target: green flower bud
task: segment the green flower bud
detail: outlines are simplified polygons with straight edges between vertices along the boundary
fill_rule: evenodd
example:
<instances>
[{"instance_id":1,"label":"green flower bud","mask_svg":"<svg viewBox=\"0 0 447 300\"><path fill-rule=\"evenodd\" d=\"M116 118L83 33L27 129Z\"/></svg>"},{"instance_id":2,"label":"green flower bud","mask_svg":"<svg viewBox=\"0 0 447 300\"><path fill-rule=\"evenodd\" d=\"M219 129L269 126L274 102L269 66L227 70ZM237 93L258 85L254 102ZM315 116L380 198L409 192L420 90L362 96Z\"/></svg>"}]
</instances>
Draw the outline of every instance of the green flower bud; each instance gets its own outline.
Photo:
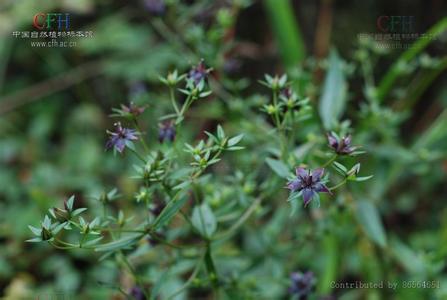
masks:
<instances>
[{"instance_id":1,"label":"green flower bud","mask_svg":"<svg viewBox=\"0 0 447 300\"><path fill-rule=\"evenodd\" d=\"M43 241L47 241L51 239L53 237L52 232L48 229L44 227L43 228L42 226L41 237Z\"/></svg>"},{"instance_id":2,"label":"green flower bud","mask_svg":"<svg viewBox=\"0 0 447 300\"><path fill-rule=\"evenodd\" d=\"M62 209L56 207L52 209L54 210L53 211L55 216L58 222L64 222L70 220L70 213L68 210Z\"/></svg>"},{"instance_id":3,"label":"green flower bud","mask_svg":"<svg viewBox=\"0 0 447 300\"><path fill-rule=\"evenodd\" d=\"M272 115L278 112L278 108L276 106L269 104L271 105L268 105L266 109L267 109L267 113L271 115Z\"/></svg>"}]
</instances>

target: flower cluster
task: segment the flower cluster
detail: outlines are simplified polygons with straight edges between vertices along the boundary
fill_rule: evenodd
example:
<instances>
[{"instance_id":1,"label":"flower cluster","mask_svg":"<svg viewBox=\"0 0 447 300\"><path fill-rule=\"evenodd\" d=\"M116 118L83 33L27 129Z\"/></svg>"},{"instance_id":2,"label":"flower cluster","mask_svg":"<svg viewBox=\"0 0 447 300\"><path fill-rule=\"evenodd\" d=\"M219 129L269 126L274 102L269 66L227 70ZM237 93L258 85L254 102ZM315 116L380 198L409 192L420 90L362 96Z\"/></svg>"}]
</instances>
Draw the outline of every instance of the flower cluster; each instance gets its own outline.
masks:
<instances>
[{"instance_id":1,"label":"flower cluster","mask_svg":"<svg viewBox=\"0 0 447 300\"><path fill-rule=\"evenodd\" d=\"M172 142L175 140L176 134L176 130L174 125L173 122L169 121L165 121L167 122L160 123L159 126L159 133L158 138L160 143L162 143L166 141Z\"/></svg>"},{"instance_id":2,"label":"flower cluster","mask_svg":"<svg viewBox=\"0 0 447 300\"><path fill-rule=\"evenodd\" d=\"M349 155L353 153L358 147L355 146L351 146L352 138L351 134L340 138L339 136L332 132L327 134L328 141L330 148L332 148L334 152L340 155Z\"/></svg>"},{"instance_id":3,"label":"flower cluster","mask_svg":"<svg viewBox=\"0 0 447 300\"><path fill-rule=\"evenodd\" d=\"M289 292L290 294L295 296L299 299L302 299L310 294L314 285L315 285L315 279L314 274L310 271L304 273L298 272L293 272L290 276L290 278L291 284L289 288Z\"/></svg>"},{"instance_id":4,"label":"flower cluster","mask_svg":"<svg viewBox=\"0 0 447 300\"><path fill-rule=\"evenodd\" d=\"M138 136L139 134L135 129L123 128L119 122L115 124L116 128L114 132L108 131L108 133L110 137L105 146L107 150L112 149L112 148L120 153L122 153L127 145L128 148L134 140L138 140Z\"/></svg>"},{"instance_id":5,"label":"flower cluster","mask_svg":"<svg viewBox=\"0 0 447 300\"><path fill-rule=\"evenodd\" d=\"M307 206L314 197L320 192L327 193L331 193L330 191L322 181L322 177L324 173L324 169L322 168L315 169L314 171L308 170L299 166L296 170L296 178L288 182L287 187L292 192L298 192L302 195L305 207Z\"/></svg>"},{"instance_id":6,"label":"flower cluster","mask_svg":"<svg viewBox=\"0 0 447 300\"><path fill-rule=\"evenodd\" d=\"M196 67L191 68L187 75L187 80L193 82L196 87L202 81L207 81L208 74L210 73L211 69L207 69L204 60L202 59Z\"/></svg>"},{"instance_id":7,"label":"flower cluster","mask_svg":"<svg viewBox=\"0 0 447 300\"><path fill-rule=\"evenodd\" d=\"M177 249L198 261L178 272L178 279L191 275L187 282L225 289L228 282L223 278L218 265L214 264L213 257L220 255L212 250L219 245L213 241L228 241L252 215L263 214L270 209L264 200L282 189L285 180L293 210L303 201L305 208L311 203L319 202L320 193L330 194L348 181L362 181L371 177L356 177L360 171L360 162L348 167L335 159L343 159L345 155L355 155L357 147L351 145L351 135L340 138L334 132L327 135L330 151L298 156L297 152L313 150L295 150L304 138L297 137L296 130L302 121L309 118L311 109L307 99L302 99L287 80L287 76L266 76L264 84L273 91L267 102L257 102L268 114L267 119L258 118L262 127L252 126L250 130L257 131L261 139L253 138L247 146L258 147L258 142L267 140L268 156L265 161L281 180L258 173L260 166L258 156L247 153L244 159L254 162L239 168L240 156L235 156L222 163L223 153L245 149L240 144L245 134L228 135L228 131L237 129L237 126L223 126L210 122L202 132L185 133L183 123L193 102L208 97L211 93L212 85L207 82L210 72L203 60L181 75L175 70L160 80L169 90L165 98L171 101L171 109L143 130L141 128L152 120L143 120L146 107L140 99L116 109L112 116L124 119L125 126L117 122L113 131L107 131L109 137L104 147L122 154L126 149L139 160L134 161L133 189L124 190L121 196L116 188L95 197L102 209L101 217L84 218L78 215L84 212L85 208L73 209L73 197L64 202L63 208L53 207L41 223L40 228L30 227L35 236L30 242L46 242L59 249L89 249L103 253L103 257L115 258L120 266L126 265L135 279L122 292L127 298L145 299L161 297L171 299L183 293L183 289L151 294L154 290L161 289L153 279L138 275L143 268L138 261L126 261L128 256L144 254L148 251L172 251L172 257L177 257ZM291 282L288 292L296 299L306 299L311 295L315 282L313 272L295 272L290 275ZM126 201L126 212L129 198L134 200L141 208L136 218L120 209L119 197ZM326 146L322 138L314 135L309 149ZM336 176L343 178L333 186L326 186ZM259 235L259 240L274 240L276 233L271 237ZM161 282L170 276L170 271L155 280ZM168 265L161 259L157 272ZM291 175L291 167L299 163L303 164L295 168L295 174ZM265 183L258 184L258 178L266 177ZM321 167L304 167L306 163ZM200 137L191 141L186 140L192 136ZM328 173L333 169L339 173L334 175ZM61 234L72 229L76 231L69 234ZM327 162L319 161L327 157L332 157ZM168 226L171 221L176 224L175 228ZM253 235L263 231L254 229ZM349 131L349 128L342 128L341 132ZM267 246L262 250L269 254ZM158 133L153 134L153 129L158 129ZM160 258L154 254L155 261ZM235 169L227 170L236 165Z\"/></svg>"}]
</instances>

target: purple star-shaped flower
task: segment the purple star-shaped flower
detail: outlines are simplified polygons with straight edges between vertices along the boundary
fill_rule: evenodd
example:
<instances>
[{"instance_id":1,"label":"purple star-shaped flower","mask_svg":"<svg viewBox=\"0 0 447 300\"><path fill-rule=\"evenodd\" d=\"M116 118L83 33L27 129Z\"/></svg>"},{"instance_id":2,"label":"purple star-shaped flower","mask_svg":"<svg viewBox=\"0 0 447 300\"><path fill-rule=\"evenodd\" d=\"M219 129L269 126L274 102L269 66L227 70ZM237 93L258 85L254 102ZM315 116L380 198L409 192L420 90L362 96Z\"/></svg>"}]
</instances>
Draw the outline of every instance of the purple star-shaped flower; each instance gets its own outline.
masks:
<instances>
[{"instance_id":1,"label":"purple star-shaped flower","mask_svg":"<svg viewBox=\"0 0 447 300\"><path fill-rule=\"evenodd\" d=\"M176 134L176 130L173 124L173 122L169 121L167 122L166 122L159 124L159 142L162 143L165 141L169 141L172 142L175 140Z\"/></svg>"},{"instance_id":2,"label":"purple star-shaped flower","mask_svg":"<svg viewBox=\"0 0 447 300\"><path fill-rule=\"evenodd\" d=\"M330 191L321 180L324 173L324 168L317 168L312 172L301 167L297 167L296 170L296 178L288 182L287 187L289 189L293 192L301 192L303 197L305 207L313 198L317 193L322 192L327 193L331 193Z\"/></svg>"},{"instance_id":3,"label":"purple star-shaped flower","mask_svg":"<svg viewBox=\"0 0 447 300\"><path fill-rule=\"evenodd\" d=\"M122 153L127 144L132 141L138 139L138 133L137 131L133 129L123 128L120 123L115 123L116 128L115 132L106 131L109 135L110 133L110 137L105 146L107 151L108 150L112 148L113 148L117 151L121 153Z\"/></svg>"},{"instance_id":4,"label":"purple star-shaped flower","mask_svg":"<svg viewBox=\"0 0 447 300\"><path fill-rule=\"evenodd\" d=\"M136 117L143 113L147 107L147 105L143 106L138 106L136 105L132 102L130 102L129 105L127 105L121 104L121 110L126 113L131 114Z\"/></svg>"},{"instance_id":5,"label":"purple star-shaped flower","mask_svg":"<svg viewBox=\"0 0 447 300\"><path fill-rule=\"evenodd\" d=\"M203 59L202 59L197 66L192 68L189 72L187 76L187 78L193 81L196 86L203 80L206 80L208 74L210 70L207 69Z\"/></svg>"},{"instance_id":6,"label":"purple star-shaped flower","mask_svg":"<svg viewBox=\"0 0 447 300\"><path fill-rule=\"evenodd\" d=\"M314 284L315 284L315 278L313 273L309 271L305 273L298 272L294 272L290 274L291 285L288 290L290 294L298 296L299 300L302 297L308 296L311 292Z\"/></svg>"},{"instance_id":7,"label":"purple star-shaped flower","mask_svg":"<svg viewBox=\"0 0 447 300\"><path fill-rule=\"evenodd\" d=\"M351 146L352 136L350 135L345 136L341 138L340 138L332 133L328 133L327 136L329 145L337 154L342 155L348 155L355 151L355 150L359 147Z\"/></svg>"}]
</instances>

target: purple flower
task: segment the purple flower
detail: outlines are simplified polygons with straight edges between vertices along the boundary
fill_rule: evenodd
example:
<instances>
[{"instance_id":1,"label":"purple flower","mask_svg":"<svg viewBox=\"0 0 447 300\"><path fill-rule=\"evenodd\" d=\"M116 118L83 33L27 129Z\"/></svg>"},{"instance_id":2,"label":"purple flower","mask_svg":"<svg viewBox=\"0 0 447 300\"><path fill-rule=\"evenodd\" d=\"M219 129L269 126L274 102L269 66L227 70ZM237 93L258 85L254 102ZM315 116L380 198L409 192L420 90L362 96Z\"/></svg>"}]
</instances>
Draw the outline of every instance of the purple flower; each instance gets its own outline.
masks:
<instances>
[{"instance_id":1,"label":"purple flower","mask_svg":"<svg viewBox=\"0 0 447 300\"><path fill-rule=\"evenodd\" d=\"M130 102L128 106L122 104L121 106L121 110L126 113L130 114L136 117L143 113L147 107L147 105L143 106L138 106L136 105L132 102Z\"/></svg>"},{"instance_id":2,"label":"purple flower","mask_svg":"<svg viewBox=\"0 0 447 300\"><path fill-rule=\"evenodd\" d=\"M176 132L173 122L167 121L169 122L160 123L159 126L159 142L162 143L165 141L168 141L173 142L176 136Z\"/></svg>"},{"instance_id":3,"label":"purple flower","mask_svg":"<svg viewBox=\"0 0 447 300\"><path fill-rule=\"evenodd\" d=\"M207 69L203 59L202 59L197 66L192 68L189 72L187 76L188 80L192 80L195 86L196 85L197 86L202 80L206 80L208 75L210 71L211 70Z\"/></svg>"},{"instance_id":4,"label":"purple flower","mask_svg":"<svg viewBox=\"0 0 447 300\"><path fill-rule=\"evenodd\" d=\"M140 287L136 286L134 286L130 291L130 295L136 300L145 300L147 299L143 291Z\"/></svg>"},{"instance_id":5,"label":"purple flower","mask_svg":"<svg viewBox=\"0 0 447 300\"><path fill-rule=\"evenodd\" d=\"M313 273L309 271L305 273L298 272L294 272L290 274L291 285L288 290L290 294L295 295L300 299L305 297L309 295L311 293L313 286L315 283L315 278Z\"/></svg>"},{"instance_id":6,"label":"purple flower","mask_svg":"<svg viewBox=\"0 0 447 300\"><path fill-rule=\"evenodd\" d=\"M107 151L108 150L112 148L113 148L117 151L121 153L122 153L127 144L134 140L138 140L138 133L137 131L133 129L123 128L119 122L115 124L116 128L115 132L113 132L107 131L107 133L111 135L105 146Z\"/></svg>"},{"instance_id":7,"label":"purple flower","mask_svg":"<svg viewBox=\"0 0 447 300\"><path fill-rule=\"evenodd\" d=\"M301 167L297 167L296 170L296 178L288 182L287 187L292 192L301 192L303 197L305 207L313 198L317 193L322 192L327 193L331 193L330 191L321 180L324 173L324 168L320 168L316 169L312 172Z\"/></svg>"},{"instance_id":8,"label":"purple flower","mask_svg":"<svg viewBox=\"0 0 447 300\"><path fill-rule=\"evenodd\" d=\"M149 209L152 214L156 217L158 217L166 206L166 204L162 202L158 201L157 201L153 203Z\"/></svg>"},{"instance_id":9,"label":"purple flower","mask_svg":"<svg viewBox=\"0 0 447 300\"><path fill-rule=\"evenodd\" d=\"M147 234L146 239L147 243L151 246L154 247L160 244L160 238L161 240L165 239L165 238L164 234L158 233Z\"/></svg>"},{"instance_id":10,"label":"purple flower","mask_svg":"<svg viewBox=\"0 0 447 300\"><path fill-rule=\"evenodd\" d=\"M329 145L337 154L342 155L348 155L355 151L358 147L352 146L351 145L352 138L350 134L341 138L332 133L328 133L327 136Z\"/></svg>"},{"instance_id":11,"label":"purple flower","mask_svg":"<svg viewBox=\"0 0 447 300\"><path fill-rule=\"evenodd\" d=\"M166 10L166 5L164 0L144 0L144 5L146 9L151 15L156 16L162 16L165 14Z\"/></svg>"},{"instance_id":12,"label":"purple flower","mask_svg":"<svg viewBox=\"0 0 447 300\"><path fill-rule=\"evenodd\" d=\"M293 95L294 94L291 88L290 87L286 87L281 90L280 95L287 99L291 98Z\"/></svg>"}]
</instances>

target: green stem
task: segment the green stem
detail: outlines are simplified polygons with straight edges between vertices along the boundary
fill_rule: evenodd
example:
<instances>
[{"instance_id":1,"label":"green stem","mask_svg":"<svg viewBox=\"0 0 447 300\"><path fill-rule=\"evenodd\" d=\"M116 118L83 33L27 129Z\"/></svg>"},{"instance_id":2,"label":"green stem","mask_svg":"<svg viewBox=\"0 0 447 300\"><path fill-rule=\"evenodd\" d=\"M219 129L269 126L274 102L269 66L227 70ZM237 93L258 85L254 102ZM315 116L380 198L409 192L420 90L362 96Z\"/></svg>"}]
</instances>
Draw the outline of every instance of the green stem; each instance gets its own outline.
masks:
<instances>
[{"instance_id":1,"label":"green stem","mask_svg":"<svg viewBox=\"0 0 447 300\"><path fill-rule=\"evenodd\" d=\"M79 248L82 248L82 245L84 241L87 236L86 234L83 234L81 239L79 243Z\"/></svg>"},{"instance_id":2,"label":"green stem","mask_svg":"<svg viewBox=\"0 0 447 300\"><path fill-rule=\"evenodd\" d=\"M135 150L131 148L129 148L132 152L133 153L135 154L137 158L138 158L145 164L146 164L146 160Z\"/></svg>"},{"instance_id":3,"label":"green stem","mask_svg":"<svg viewBox=\"0 0 447 300\"><path fill-rule=\"evenodd\" d=\"M50 243L54 248L63 250L67 250L76 248L78 247L76 247L60 246L56 244L52 243Z\"/></svg>"},{"instance_id":4,"label":"green stem","mask_svg":"<svg viewBox=\"0 0 447 300\"><path fill-rule=\"evenodd\" d=\"M278 107L277 102L277 93L274 89L273 92L273 104L275 108L275 110L274 119L276 127L280 130L281 129L281 125L279 117L279 113L278 110L276 110Z\"/></svg>"},{"instance_id":5,"label":"green stem","mask_svg":"<svg viewBox=\"0 0 447 300\"><path fill-rule=\"evenodd\" d=\"M177 245L169 242L165 240L160 238L154 233L149 233L150 236L159 242L167 246L177 249L193 249L199 247L199 248L202 247L206 246L204 244L186 245Z\"/></svg>"},{"instance_id":6,"label":"green stem","mask_svg":"<svg viewBox=\"0 0 447 300\"><path fill-rule=\"evenodd\" d=\"M147 231L145 230L126 229L124 229L118 228L120 229L112 228L103 228L105 229L101 229L101 231L113 232L117 232L134 233L147 233Z\"/></svg>"},{"instance_id":7,"label":"green stem","mask_svg":"<svg viewBox=\"0 0 447 300\"><path fill-rule=\"evenodd\" d=\"M55 239L55 240L51 242L49 242L51 245L58 249L63 249L65 250L70 249L79 248L79 245L75 244L68 243L60 240L56 238ZM58 245L59 244L61 245Z\"/></svg>"},{"instance_id":8,"label":"green stem","mask_svg":"<svg viewBox=\"0 0 447 300\"><path fill-rule=\"evenodd\" d=\"M169 88L170 94L170 99L174 109L175 109L175 110L177 117L180 113L179 109L177 105L174 93L174 91L173 87L170 86Z\"/></svg>"},{"instance_id":9,"label":"green stem","mask_svg":"<svg viewBox=\"0 0 447 300\"><path fill-rule=\"evenodd\" d=\"M149 148L144 139L143 133L140 128L138 122L138 121L134 116L133 120L135 127L140 134L141 136L140 140L146 153L149 153Z\"/></svg>"},{"instance_id":10,"label":"green stem","mask_svg":"<svg viewBox=\"0 0 447 300\"><path fill-rule=\"evenodd\" d=\"M175 298L176 296L186 289L191 285L193 281L197 276L203 263L203 262L205 254L204 252L199 259L194 270L191 275L181 288L180 288L167 298L168 300L171 299Z\"/></svg>"},{"instance_id":11,"label":"green stem","mask_svg":"<svg viewBox=\"0 0 447 300\"><path fill-rule=\"evenodd\" d=\"M136 272L133 267L130 263L127 258L122 252L123 251L119 251L120 256L122 261L134 278L136 282L143 292L146 298L146 299L150 299L150 295L149 295L144 287L143 283L136 273Z\"/></svg>"},{"instance_id":12,"label":"green stem","mask_svg":"<svg viewBox=\"0 0 447 300\"><path fill-rule=\"evenodd\" d=\"M336 153L332 158L322 165L322 168L324 168L328 166L334 161L335 161L335 160L338 156Z\"/></svg>"},{"instance_id":13,"label":"green stem","mask_svg":"<svg viewBox=\"0 0 447 300\"><path fill-rule=\"evenodd\" d=\"M347 178L344 178L343 180L334 186L329 188L327 188L331 191L332 191L340 187L346 183L347 182Z\"/></svg>"},{"instance_id":14,"label":"green stem","mask_svg":"<svg viewBox=\"0 0 447 300\"><path fill-rule=\"evenodd\" d=\"M180 113L179 113L175 123L178 124L182 121L181 120L184 116L186 110L188 109L192 102L192 98L189 94L183 105L182 106Z\"/></svg>"},{"instance_id":15,"label":"green stem","mask_svg":"<svg viewBox=\"0 0 447 300\"><path fill-rule=\"evenodd\" d=\"M279 134L280 144L281 157L283 158L286 156L287 152L287 141L284 130L284 124L285 118L284 118L282 123L280 120L279 111L275 110L274 117L274 121L275 125L278 130ZM272 91L273 104L276 110L278 108L278 95L276 90Z\"/></svg>"},{"instance_id":16,"label":"green stem","mask_svg":"<svg viewBox=\"0 0 447 300\"><path fill-rule=\"evenodd\" d=\"M103 203L103 215L104 221L106 219L107 215L107 207L105 203Z\"/></svg>"},{"instance_id":17,"label":"green stem","mask_svg":"<svg viewBox=\"0 0 447 300\"><path fill-rule=\"evenodd\" d=\"M223 239L230 236L236 232L249 218L261 202L263 198L257 198L236 222L226 231L216 236L213 240L216 240Z\"/></svg>"},{"instance_id":18,"label":"green stem","mask_svg":"<svg viewBox=\"0 0 447 300\"><path fill-rule=\"evenodd\" d=\"M211 244L209 243L208 242L207 247L205 254L205 265L214 291L216 295L218 291L219 283L217 272L215 266L211 253Z\"/></svg>"}]
</instances>

